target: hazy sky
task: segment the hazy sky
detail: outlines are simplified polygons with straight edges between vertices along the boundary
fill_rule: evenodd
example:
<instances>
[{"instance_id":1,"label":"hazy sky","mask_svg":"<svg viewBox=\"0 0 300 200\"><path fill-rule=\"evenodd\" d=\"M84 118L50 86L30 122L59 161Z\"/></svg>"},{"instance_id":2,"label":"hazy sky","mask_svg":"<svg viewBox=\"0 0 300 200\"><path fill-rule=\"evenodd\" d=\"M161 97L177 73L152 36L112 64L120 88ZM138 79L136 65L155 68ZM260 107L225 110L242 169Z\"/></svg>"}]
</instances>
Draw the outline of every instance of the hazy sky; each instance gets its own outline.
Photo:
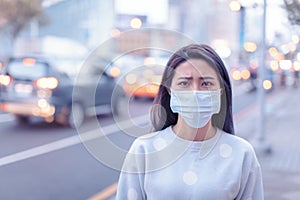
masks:
<instances>
[{"instance_id":1,"label":"hazy sky","mask_svg":"<svg viewBox=\"0 0 300 200\"><path fill-rule=\"evenodd\" d=\"M115 0L115 4L116 12L118 13L127 14L146 15L148 18L149 23L154 24L162 24L167 22L168 18L168 0Z\"/></svg>"}]
</instances>

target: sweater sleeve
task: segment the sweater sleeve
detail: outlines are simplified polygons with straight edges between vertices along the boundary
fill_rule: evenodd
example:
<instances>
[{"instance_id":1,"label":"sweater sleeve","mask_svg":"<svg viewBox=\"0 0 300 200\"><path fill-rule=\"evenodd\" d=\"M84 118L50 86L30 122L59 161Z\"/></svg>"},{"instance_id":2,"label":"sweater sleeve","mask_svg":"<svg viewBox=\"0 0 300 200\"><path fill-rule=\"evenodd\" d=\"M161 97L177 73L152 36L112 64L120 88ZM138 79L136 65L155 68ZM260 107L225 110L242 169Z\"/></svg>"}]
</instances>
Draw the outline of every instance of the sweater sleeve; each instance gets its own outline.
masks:
<instances>
[{"instance_id":1,"label":"sweater sleeve","mask_svg":"<svg viewBox=\"0 0 300 200\"><path fill-rule=\"evenodd\" d=\"M260 165L253 150L252 153L251 157L251 161L246 162L244 167L241 184L240 187L240 191L236 199L239 200L247 200L251 199L256 200L263 200L264 198L263 183L262 178L262 174Z\"/></svg>"},{"instance_id":2,"label":"sweater sleeve","mask_svg":"<svg viewBox=\"0 0 300 200\"><path fill-rule=\"evenodd\" d=\"M121 200L142 199L146 199L146 197L144 189L145 167L145 155L143 146L137 141L135 141L128 152L123 164L122 170L120 174L118 185L117 195L116 196L116 200Z\"/></svg>"}]
</instances>

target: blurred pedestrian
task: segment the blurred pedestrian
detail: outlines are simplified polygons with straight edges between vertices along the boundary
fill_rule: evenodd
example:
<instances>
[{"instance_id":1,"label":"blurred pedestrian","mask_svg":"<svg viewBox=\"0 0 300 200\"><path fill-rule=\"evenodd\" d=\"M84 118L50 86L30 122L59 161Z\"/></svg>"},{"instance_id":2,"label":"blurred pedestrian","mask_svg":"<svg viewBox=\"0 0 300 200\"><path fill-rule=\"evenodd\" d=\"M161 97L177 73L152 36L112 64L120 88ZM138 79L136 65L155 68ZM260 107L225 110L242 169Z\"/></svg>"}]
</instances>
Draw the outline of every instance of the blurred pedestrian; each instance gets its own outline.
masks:
<instances>
[{"instance_id":1,"label":"blurred pedestrian","mask_svg":"<svg viewBox=\"0 0 300 200\"><path fill-rule=\"evenodd\" d=\"M228 74L222 61L213 49L206 45L191 44L180 49L172 55L168 62L162 78L162 82L151 112L151 119L156 132L137 138L132 145L126 157L119 180L117 195L117 200L134 199L151 199L155 200L178 199L220 199L224 200L243 199L252 199L259 200L263 199L263 193L261 169L252 146L248 142L234 134L232 111L232 103L231 86Z\"/></svg>"},{"instance_id":2,"label":"blurred pedestrian","mask_svg":"<svg viewBox=\"0 0 300 200\"><path fill-rule=\"evenodd\" d=\"M299 81L299 72L300 71L296 70L294 72L294 78L293 87L296 88L298 87Z\"/></svg>"},{"instance_id":3,"label":"blurred pedestrian","mask_svg":"<svg viewBox=\"0 0 300 200\"><path fill-rule=\"evenodd\" d=\"M283 88L287 87L286 86L286 72L282 70L280 74L280 86Z\"/></svg>"},{"instance_id":4,"label":"blurred pedestrian","mask_svg":"<svg viewBox=\"0 0 300 200\"><path fill-rule=\"evenodd\" d=\"M250 67L250 79L251 87L249 91L249 92L253 92L256 91L257 87L257 69L259 68L251 66Z\"/></svg>"}]
</instances>

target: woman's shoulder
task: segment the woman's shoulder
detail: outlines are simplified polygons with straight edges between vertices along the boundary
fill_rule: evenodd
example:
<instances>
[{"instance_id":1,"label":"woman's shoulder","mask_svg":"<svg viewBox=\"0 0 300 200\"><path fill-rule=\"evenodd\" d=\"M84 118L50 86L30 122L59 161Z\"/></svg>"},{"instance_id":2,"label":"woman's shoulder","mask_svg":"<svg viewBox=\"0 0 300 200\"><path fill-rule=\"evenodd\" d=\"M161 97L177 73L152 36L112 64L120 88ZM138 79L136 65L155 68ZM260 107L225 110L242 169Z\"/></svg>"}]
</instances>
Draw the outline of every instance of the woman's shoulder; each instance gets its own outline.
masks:
<instances>
[{"instance_id":1,"label":"woman's shoulder","mask_svg":"<svg viewBox=\"0 0 300 200\"><path fill-rule=\"evenodd\" d=\"M245 167L249 167L249 169L259 167L260 165L258 161L256 153L251 143L245 139L241 137L223 132L223 133L220 139L219 147L219 151L220 155L226 158L230 157L236 161L240 159L244 164L243 166ZM233 155L234 156L229 156L229 155Z\"/></svg>"},{"instance_id":2,"label":"woman's shoulder","mask_svg":"<svg viewBox=\"0 0 300 200\"><path fill-rule=\"evenodd\" d=\"M221 130L219 131L222 131L221 143L224 144L226 144L230 146L234 149L236 149L242 152L246 152L255 153L252 144L247 140L239 136L227 133Z\"/></svg>"},{"instance_id":3,"label":"woman's shoulder","mask_svg":"<svg viewBox=\"0 0 300 200\"><path fill-rule=\"evenodd\" d=\"M159 145L160 146L165 146L166 144L169 140L170 134L168 130L168 128L166 128L166 129L149 133L142 136L140 136L136 138L131 146L131 149L142 153L153 151L157 151Z\"/></svg>"}]
</instances>

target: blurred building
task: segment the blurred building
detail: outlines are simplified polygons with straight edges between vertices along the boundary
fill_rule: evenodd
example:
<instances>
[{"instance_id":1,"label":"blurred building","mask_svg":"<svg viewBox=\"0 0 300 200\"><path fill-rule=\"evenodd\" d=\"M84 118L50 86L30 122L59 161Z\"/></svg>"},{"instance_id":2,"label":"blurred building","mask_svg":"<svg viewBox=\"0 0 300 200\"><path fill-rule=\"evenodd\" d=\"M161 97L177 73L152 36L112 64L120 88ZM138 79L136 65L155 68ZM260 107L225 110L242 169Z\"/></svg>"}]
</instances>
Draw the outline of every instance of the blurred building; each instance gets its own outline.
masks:
<instances>
[{"instance_id":1,"label":"blurred building","mask_svg":"<svg viewBox=\"0 0 300 200\"><path fill-rule=\"evenodd\" d=\"M141 28L151 27L158 30L150 30L141 34L135 34L134 36L120 39L117 46L117 51L120 50L131 49L134 45L138 44L142 46L149 46L149 44L163 44L168 38L169 40L166 45L171 45L172 41L178 43L178 38L180 34L185 38L190 38L189 42L205 43L213 46L227 62L232 64L238 62L239 48L239 13L232 12L229 8L227 0L169 0L167 1L160 1L159 5L157 1L154 2L157 8L165 8L163 9L156 9L150 14L149 10L151 10L150 6L135 11L131 6L127 10L123 7L116 9L116 16L115 25L117 30L120 32L133 29L130 25L130 20L138 17L141 21ZM159 28L177 32L177 39L174 33L171 40L167 33L163 34L155 33L152 32L159 32ZM130 3L138 2L135 0L117 0L116 2ZM150 20L153 15L163 16L159 18L157 16L155 20ZM174 48L176 48L181 45L174 45ZM144 13L140 11L144 9ZM159 38L164 36L164 39Z\"/></svg>"},{"instance_id":2,"label":"blurred building","mask_svg":"<svg viewBox=\"0 0 300 200\"><path fill-rule=\"evenodd\" d=\"M237 65L238 61L239 49L240 25L240 13L236 12L232 12L229 8L229 1L225 0L205 0L201 1L195 0L190 0L184 1L176 0L182 4L184 4L180 7L184 9L185 14L181 14L185 17L185 20L180 27L186 34L191 36L196 42L201 43L205 43L210 45L214 47L214 48L228 65L232 66Z\"/></svg>"},{"instance_id":3,"label":"blurred building","mask_svg":"<svg viewBox=\"0 0 300 200\"><path fill-rule=\"evenodd\" d=\"M48 17L48 23L42 26L37 23L36 28L35 35L32 35L32 26L23 31L20 37L24 39L29 39L33 37L53 36L58 37L67 38L78 42L84 45L90 49L94 48L104 41L109 37L114 25L114 1L76 0L69 0L51 1L47 0L45 4L45 12Z\"/></svg>"},{"instance_id":4,"label":"blurred building","mask_svg":"<svg viewBox=\"0 0 300 200\"><path fill-rule=\"evenodd\" d=\"M261 6L256 3L249 3L244 5L244 9L234 13L229 7L230 0L154 0L150 1L146 0L50 0L44 0L45 4L45 11L49 18L49 22L44 26L34 25L28 28L22 33L21 38L28 39L35 37L52 36L66 38L77 41L91 50L101 45L106 49L102 51L113 54L140 47L154 46L158 44L164 46L174 49L186 43L178 43L178 37L180 34L184 37L190 39L189 42L205 43L214 47L224 60L228 66L233 67L239 65L244 42L252 42L259 44L261 37L261 24L262 10ZM119 38L118 35L124 31L144 29L149 27L150 29L132 33ZM167 30L164 34L160 34L162 29ZM147 54L150 52L144 51L143 54ZM172 32L177 32L177 36Z\"/></svg>"}]
</instances>

